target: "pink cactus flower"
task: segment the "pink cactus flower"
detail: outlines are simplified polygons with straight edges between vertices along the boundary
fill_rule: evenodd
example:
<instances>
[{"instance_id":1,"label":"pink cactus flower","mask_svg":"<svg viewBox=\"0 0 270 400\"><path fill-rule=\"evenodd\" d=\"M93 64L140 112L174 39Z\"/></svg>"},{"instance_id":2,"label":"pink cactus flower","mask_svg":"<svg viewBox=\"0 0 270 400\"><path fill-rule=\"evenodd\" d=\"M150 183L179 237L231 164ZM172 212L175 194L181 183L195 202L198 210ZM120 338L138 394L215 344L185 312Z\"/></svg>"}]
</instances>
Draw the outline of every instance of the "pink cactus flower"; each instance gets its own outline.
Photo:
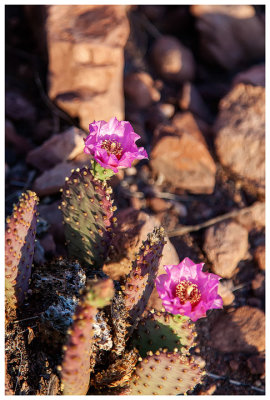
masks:
<instances>
[{"instance_id":1,"label":"pink cactus flower","mask_svg":"<svg viewBox=\"0 0 270 400\"><path fill-rule=\"evenodd\" d=\"M85 140L85 145L84 152L92 155L97 162L103 167L107 169L110 169L117 173L118 169L130 167L135 159L141 159L148 158L148 155L143 147L138 148L135 142L141 137L135 133L131 125L128 121L118 121L115 117L110 119L108 123L105 121L95 121L89 125L89 131L90 133Z\"/></svg>"},{"instance_id":2,"label":"pink cactus flower","mask_svg":"<svg viewBox=\"0 0 270 400\"><path fill-rule=\"evenodd\" d=\"M222 299L218 294L218 285L221 278L214 274L202 271L204 263L196 264L188 258L185 259L177 265L170 265L164 266L167 273L158 276L156 280L156 286L159 296L162 300L165 310L173 314L178 314L187 316L193 321L206 316L206 310L223 307L223 303Z\"/></svg>"}]
</instances>

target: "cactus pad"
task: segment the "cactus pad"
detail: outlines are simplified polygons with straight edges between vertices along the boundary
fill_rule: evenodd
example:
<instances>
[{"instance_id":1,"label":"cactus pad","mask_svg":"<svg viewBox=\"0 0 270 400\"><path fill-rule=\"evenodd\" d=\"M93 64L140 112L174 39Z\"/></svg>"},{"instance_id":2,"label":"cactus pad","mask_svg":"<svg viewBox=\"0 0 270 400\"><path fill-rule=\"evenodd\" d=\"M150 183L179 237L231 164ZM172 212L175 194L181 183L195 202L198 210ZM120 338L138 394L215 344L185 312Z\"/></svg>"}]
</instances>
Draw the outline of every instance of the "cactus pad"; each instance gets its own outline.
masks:
<instances>
[{"instance_id":1,"label":"cactus pad","mask_svg":"<svg viewBox=\"0 0 270 400\"><path fill-rule=\"evenodd\" d=\"M188 317L178 315L174 315L164 312L154 312L156 313L151 313L141 321L136 332L134 333L135 338L132 343L134 344L139 351L141 357L145 357L148 351L152 351L154 352L162 348L166 347L170 353L176 349L183 354L188 354L191 347L195 346L194 338L198 335L193 330L194 324L190 321Z\"/></svg>"},{"instance_id":2,"label":"cactus pad","mask_svg":"<svg viewBox=\"0 0 270 400\"><path fill-rule=\"evenodd\" d=\"M171 395L186 394L187 391L193 389L201 380L204 373L196 363L192 359L178 353L161 352L157 351L154 355L151 351L149 355L138 364L132 378L130 385L130 395Z\"/></svg>"},{"instance_id":3,"label":"cactus pad","mask_svg":"<svg viewBox=\"0 0 270 400\"><path fill-rule=\"evenodd\" d=\"M93 326L98 309L108 305L114 293L113 282L110 278L95 283L91 285L87 285L75 311L74 320L73 324L70 330L69 342L64 347L65 352L62 367L60 367L61 373L63 392L64 395L85 395L88 390L91 370L90 365L90 359L94 341L93 339L95 331ZM91 367L93 368L93 363Z\"/></svg>"},{"instance_id":4,"label":"cactus pad","mask_svg":"<svg viewBox=\"0 0 270 400\"><path fill-rule=\"evenodd\" d=\"M6 298L8 306L12 308L22 304L29 286L29 280L31 275L31 271L34 252L34 247L36 231L37 217L37 209L38 199L35 193L28 190L27 192L22 194L17 205L14 205L12 216L7 218L7 222L5 238L5 264L6 292Z\"/></svg>"},{"instance_id":5,"label":"cactus pad","mask_svg":"<svg viewBox=\"0 0 270 400\"><path fill-rule=\"evenodd\" d=\"M94 178L89 168L84 167L73 172L69 179L67 179L63 190L61 208L63 214L65 233L69 254L76 259L77 259L85 266L97 269L102 267L107 255L111 239L111 235L113 219L113 212L115 209L112 205L112 201L110 196L112 189L107 185L106 181L102 182Z\"/></svg>"},{"instance_id":6,"label":"cactus pad","mask_svg":"<svg viewBox=\"0 0 270 400\"><path fill-rule=\"evenodd\" d=\"M147 240L143 242L142 246L140 248L132 267L131 271L127 277L125 288L124 287L125 303L126 307L129 312L129 322L131 325L129 332L130 335L136 326L144 311L154 287L154 283L157 275L160 260L165 242L164 237L164 230L161 226L160 228L155 228L153 232L149 234Z\"/></svg>"}]
</instances>

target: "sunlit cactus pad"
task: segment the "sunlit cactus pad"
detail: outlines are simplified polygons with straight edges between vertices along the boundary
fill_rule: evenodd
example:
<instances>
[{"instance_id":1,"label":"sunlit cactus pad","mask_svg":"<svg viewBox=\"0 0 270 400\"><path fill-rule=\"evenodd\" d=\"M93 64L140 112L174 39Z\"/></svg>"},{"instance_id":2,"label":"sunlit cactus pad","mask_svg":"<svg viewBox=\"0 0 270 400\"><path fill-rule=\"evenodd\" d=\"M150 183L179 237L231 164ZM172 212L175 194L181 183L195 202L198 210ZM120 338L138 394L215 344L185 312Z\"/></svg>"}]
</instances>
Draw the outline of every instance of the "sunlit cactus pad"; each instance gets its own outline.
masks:
<instances>
[{"instance_id":1,"label":"sunlit cactus pad","mask_svg":"<svg viewBox=\"0 0 270 400\"><path fill-rule=\"evenodd\" d=\"M6 299L9 307L15 307L22 304L25 298L28 288L31 275L31 271L34 252L34 246L36 233L37 215L37 210L38 198L34 192L28 191L22 194L17 205L14 205L12 215L7 218L7 223L5 237L5 268L6 290Z\"/></svg>"},{"instance_id":2,"label":"sunlit cactus pad","mask_svg":"<svg viewBox=\"0 0 270 400\"><path fill-rule=\"evenodd\" d=\"M79 260L84 266L96 269L101 268L106 258L111 240L111 235L114 209L110 195L113 190L107 185L106 181L102 182L93 177L91 170L85 167L84 168L73 171L69 179L67 179L63 190L61 208L63 215L64 225L69 254L72 257Z\"/></svg>"},{"instance_id":3,"label":"sunlit cactus pad","mask_svg":"<svg viewBox=\"0 0 270 400\"><path fill-rule=\"evenodd\" d=\"M166 352L161 352L157 351L154 355L151 351L148 356L141 361L137 366L130 385L130 395L173 395L184 394L189 390L193 389L201 380L203 373L198 364L195 363L192 359L178 353Z\"/></svg>"}]
</instances>

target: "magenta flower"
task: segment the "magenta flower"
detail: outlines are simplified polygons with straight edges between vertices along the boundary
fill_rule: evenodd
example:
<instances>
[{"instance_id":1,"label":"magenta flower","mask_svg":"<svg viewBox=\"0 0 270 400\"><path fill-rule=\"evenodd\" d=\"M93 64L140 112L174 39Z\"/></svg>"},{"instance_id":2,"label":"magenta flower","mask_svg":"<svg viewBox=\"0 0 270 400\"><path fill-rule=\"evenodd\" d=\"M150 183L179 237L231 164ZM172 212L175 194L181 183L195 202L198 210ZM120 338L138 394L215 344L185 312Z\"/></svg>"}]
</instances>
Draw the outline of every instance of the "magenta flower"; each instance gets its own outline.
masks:
<instances>
[{"instance_id":1,"label":"magenta flower","mask_svg":"<svg viewBox=\"0 0 270 400\"><path fill-rule=\"evenodd\" d=\"M148 158L148 155L143 147L138 148L135 142L141 137L135 133L131 125L128 121L119 121L114 116L108 123L105 121L95 121L89 125L89 131L90 133L85 140L85 145L84 152L92 155L97 162L104 168L111 169L116 173L118 169L130 167L135 159L141 159Z\"/></svg>"},{"instance_id":2,"label":"magenta flower","mask_svg":"<svg viewBox=\"0 0 270 400\"><path fill-rule=\"evenodd\" d=\"M214 274L202 271L204 263L195 264L189 258L185 258L180 264L163 266L168 274L159 275L156 280L156 286L159 296L162 300L165 310L173 314L187 315L193 321L206 316L206 311L210 309L219 308L223 308L223 303L222 299L218 294L218 285L221 278Z\"/></svg>"}]
</instances>

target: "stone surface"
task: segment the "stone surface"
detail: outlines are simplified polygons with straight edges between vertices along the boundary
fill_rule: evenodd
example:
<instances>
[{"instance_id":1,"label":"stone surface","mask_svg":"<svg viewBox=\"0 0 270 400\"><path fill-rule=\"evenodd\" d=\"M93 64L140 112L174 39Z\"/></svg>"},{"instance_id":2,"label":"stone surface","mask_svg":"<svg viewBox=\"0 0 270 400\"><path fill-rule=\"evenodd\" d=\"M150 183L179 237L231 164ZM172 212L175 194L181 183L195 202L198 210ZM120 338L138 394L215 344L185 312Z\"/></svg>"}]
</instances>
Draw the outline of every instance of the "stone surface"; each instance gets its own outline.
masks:
<instances>
[{"instance_id":1,"label":"stone surface","mask_svg":"<svg viewBox=\"0 0 270 400\"><path fill-rule=\"evenodd\" d=\"M205 233L204 245L203 248L208 258L212 264L212 271L223 278L232 278L239 262L241 260L246 256L248 248L248 232L245 228L233 221L227 221L215 225L208 228Z\"/></svg>"},{"instance_id":2,"label":"stone surface","mask_svg":"<svg viewBox=\"0 0 270 400\"><path fill-rule=\"evenodd\" d=\"M149 107L152 103L160 100L160 94L158 90L154 86L154 82L151 76L147 73L143 72L137 73L132 73L126 76L124 80L124 87L125 93L128 99L137 107L143 109Z\"/></svg>"},{"instance_id":3,"label":"stone surface","mask_svg":"<svg viewBox=\"0 0 270 400\"><path fill-rule=\"evenodd\" d=\"M265 47L265 30L263 21L256 15L254 7L250 5L191 5L191 14L196 18L196 27L199 33L200 51L203 58L210 62L219 64L222 67L231 70L249 63L250 61L259 59L264 57Z\"/></svg>"},{"instance_id":4,"label":"stone surface","mask_svg":"<svg viewBox=\"0 0 270 400\"><path fill-rule=\"evenodd\" d=\"M212 117L210 112L207 106L196 87L190 82L185 82L185 83L182 88L179 100L179 106L182 110L187 111L189 111L194 114L206 121L211 122L212 121Z\"/></svg>"},{"instance_id":5,"label":"stone surface","mask_svg":"<svg viewBox=\"0 0 270 400\"><path fill-rule=\"evenodd\" d=\"M109 256L111 260L106 262L103 268L104 272L114 279L118 280L126 276L129 272L136 253L137 253L143 240L146 240L147 234L153 231L154 227L161 225L156 218L141 211L130 208L117 212L118 226L118 233L116 238L113 242L114 249ZM158 275L165 273L163 266L169 264L179 264L179 259L174 247L168 238L166 238L166 243L163 250L163 254L160 263ZM154 289L148 303L148 309L154 308L158 310L162 309L162 304L155 287Z\"/></svg>"},{"instance_id":6,"label":"stone surface","mask_svg":"<svg viewBox=\"0 0 270 400\"><path fill-rule=\"evenodd\" d=\"M223 281L219 282L218 294L222 297L223 302L223 306L227 306L233 303L235 297L232 291L233 286L231 281Z\"/></svg>"},{"instance_id":7,"label":"stone surface","mask_svg":"<svg viewBox=\"0 0 270 400\"><path fill-rule=\"evenodd\" d=\"M254 258L258 265L260 270L265 270L265 245L259 245L255 250L254 254Z\"/></svg>"},{"instance_id":8,"label":"stone surface","mask_svg":"<svg viewBox=\"0 0 270 400\"><path fill-rule=\"evenodd\" d=\"M265 227L265 204L266 203L257 201L244 213L240 215L236 218L237 221L249 231L254 230L260 230Z\"/></svg>"},{"instance_id":9,"label":"stone surface","mask_svg":"<svg viewBox=\"0 0 270 400\"><path fill-rule=\"evenodd\" d=\"M260 272L261 273L257 273L252 281L251 286L255 296L261 298L265 299L265 277L264 273Z\"/></svg>"},{"instance_id":10,"label":"stone surface","mask_svg":"<svg viewBox=\"0 0 270 400\"><path fill-rule=\"evenodd\" d=\"M41 171L45 171L62 162L74 159L77 155L83 152L84 146L84 142L83 140L86 136L85 132L75 127L72 127L60 134L53 135L40 146L31 151L28 155L26 159L27 163L32 165Z\"/></svg>"},{"instance_id":11,"label":"stone surface","mask_svg":"<svg viewBox=\"0 0 270 400\"><path fill-rule=\"evenodd\" d=\"M155 41L151 50L151 56L153 63L155 69L160 76L166 80L172 81L178 83L186 81L193 80L195 75L195 63L193 55L191 51L186 47L177 39L171 36L161 36Z\"/></svg>"},{"instance_id":12,"label":"stone surface","mask_svg":"<svg viewBox=\"0 0 270 400\"><path fill-rule=\"evenodd\" d=\"M45 26L47 34L47 41L49 61L49 96L60 107L73 117L79 117L82 128L88 130L88 124L94 120L107 120L114 116L121 120L124 119L123 82L123 69L124 61L123 50L129 34L129 25L126 13L126 5L51 5L46 7L47 13L47 18Z\"/></svg>"},{"instance_id":13,"label":"stone surface","mask_svg":"<svg viewBox=\"0 0 270 400\"><path fill-rule=\"evenodd\" d=\"M228 314L223 314L217 319L213 328L211 331L212 346L222 352L227 353L243 352L244 353L257 353L265 350L265 316L263 311L253 307L243 306Z\"/></svg>"},{"instance_id":14,"label":"stone surface","mask_svg":"<svg viewBox=\"0 0 270 400\"><path fill-rule=\"evenodd\" d=\"M216 134L215 143L216 151L222 165L228 168L239 177L254 185L257 191L264 193L265 189L265 90L263 87L247 85L241 83L235 86L221 101L219 107L219 113L214 128Z\"/></svg>"},{"instance_id":15,"label":"stone surface","mask_svg":"<svg viewBox=\"0 0 270 400\"><path fill-rule=\"evenodd\" d=\"M233 81L233 85L237 85L239 83L252 84L250 85L256 86L260 86L265 87L265 65L263 64L261 65L257 65L253 66L248 69L237 74Z\"/></svg>"},{"instance_id":16,"label":"stone surface","mask_svg":"<svg viewBox=\"0 0 270 400\"><path fill-rule=\"evenodd\" d=\"M151 166L155 174L162 174L167 182L171 184L174 189L186 190L192 193L201 193L210 194L214 191L216 167L214 162L209 152L203 136L195 122L186 123L184 115L182 125L178 117L179 123L177 126L161 126L156 133L157 137L154 143L150 158Z\"/></svg>"}]
</instances>

